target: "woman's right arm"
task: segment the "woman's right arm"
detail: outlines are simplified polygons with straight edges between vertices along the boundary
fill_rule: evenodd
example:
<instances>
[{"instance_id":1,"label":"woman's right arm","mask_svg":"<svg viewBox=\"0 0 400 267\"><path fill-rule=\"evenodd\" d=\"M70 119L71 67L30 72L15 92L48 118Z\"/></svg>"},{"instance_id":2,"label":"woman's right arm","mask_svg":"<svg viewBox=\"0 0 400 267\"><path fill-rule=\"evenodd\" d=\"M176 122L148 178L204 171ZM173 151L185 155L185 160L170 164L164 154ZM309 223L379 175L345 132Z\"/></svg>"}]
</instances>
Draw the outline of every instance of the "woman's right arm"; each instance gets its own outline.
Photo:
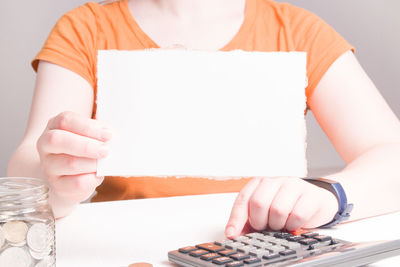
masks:
<instances>
[{"instance_id":1,"label":"woman's right arm","mask_svg":"<svg viewBox=\"0 0 400 267\"><path fill-rule=\"evenodd\" d=\"M50 188L50 203L56 218L62 217L70 213L74 206L88 198L104 178L96 176L97 159L107 155L107 147L105 142L111 138L111 133L107 126L101 122L91 119L94 97L93 89L86 80L74 72L49 62L41 61L39 65L31 110L26 131L23 139L10 160L7 172L7 176L20 176L39 177L46 180Z\"/></svg>"}]
</instances>

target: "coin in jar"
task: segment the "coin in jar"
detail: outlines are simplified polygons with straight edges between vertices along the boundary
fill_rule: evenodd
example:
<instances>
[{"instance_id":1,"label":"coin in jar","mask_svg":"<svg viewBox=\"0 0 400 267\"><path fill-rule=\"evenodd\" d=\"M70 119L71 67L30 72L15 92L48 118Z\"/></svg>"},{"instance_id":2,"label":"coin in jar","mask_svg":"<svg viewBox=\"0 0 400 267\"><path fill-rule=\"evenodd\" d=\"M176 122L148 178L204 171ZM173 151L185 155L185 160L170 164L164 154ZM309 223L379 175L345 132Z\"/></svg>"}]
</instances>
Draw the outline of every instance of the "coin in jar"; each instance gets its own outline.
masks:
<instances>
[{"instance_id":1,"label":"coin in jar","mask_svg":"<svg viewBox=\"0 0 400 267\"><path fill-rule=\"evenodd\" d=\"M54 261L52 257L47 257L37 263L35 266L36 267L48 267L55 266L54 263Z\"/></svg>"},{"instance_id":2,"label":"coin in jar","mask_svg":"<svg viewBox=\"0 0 400 267\"><path fill-rule=\"evenodd\" d=\"M24 222L20 221L9 221L3 225L3 228L5 239L11 243L18 244L18 245L26 243L25 242L25 238L28 230L28 226Z\"/></svg>"},{"instance_id":3,"label":"coin in jar","mask_svg":"<svg viewBox=\"0 0 400 267\"><path fill-rule=\"evenodd\" d=\"M38 252L31 249L29 249L29 252L32 257L33 258L37 260L40 260L44 258L49 255L51 251L51 247L49 245L48 248L41 252Z\"/></svg>"},{"instance_id":4,"label":"coin in jar","mask_svg":"<svg viewBox=\"0 0 400 267\"><path fill-rule=\"evenodd\" d=\"M49 246L51 241L52 241L51 234L51 228L45 224L43 223L34 223L29 229L27 235L27 242L29 247L33 250L37 252L42 252L46 250Z\"/></svg>"},{"instance_id":5,"label":"coin in jar","mask_svg":"<svg viewBox=\"0 0 400 267\"><path fill-rule=\"evenodd\" d=\"M31 266L32 262L32 259L28 253L23 248L15 247L12 247L5 249L0 256L0 266L5 267L27 267Z\"/></svg>"}]
</instances>

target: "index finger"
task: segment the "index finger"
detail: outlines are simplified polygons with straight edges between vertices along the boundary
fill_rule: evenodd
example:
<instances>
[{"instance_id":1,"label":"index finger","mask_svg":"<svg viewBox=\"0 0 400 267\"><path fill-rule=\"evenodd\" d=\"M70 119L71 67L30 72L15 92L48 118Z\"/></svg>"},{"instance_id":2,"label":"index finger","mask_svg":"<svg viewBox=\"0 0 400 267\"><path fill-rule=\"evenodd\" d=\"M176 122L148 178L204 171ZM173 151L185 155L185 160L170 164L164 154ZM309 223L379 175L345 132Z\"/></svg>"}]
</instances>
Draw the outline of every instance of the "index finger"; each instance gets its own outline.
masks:
<instances>
[{"instance_id":1,"label":"index finger","mask_svg":"<svg viewBox=\"0 0 400 267\"><path fill-rule=\"evenodd\" d=\"M58 129L67 131L83 136L96 139L102 141L108 141L111 137L111 131L109 127L103 122L85 117L77 113L69 111L66 111L58 115L50 120L47 127L50 130Z\"/></svg>"},{"instance_id":2,"label":"index finger","mask_svg":"<svg viewBox=\"0 0 400 267\"><path fill-rule=\"evenodd\" d=\"M246 184L246 185L239 193L234 203L225 231L226 236L230 238L234 238L240 234L248 219L248 203L250 198L260 182L260 178L254 178Z\"/></svg>"}]
</instances>

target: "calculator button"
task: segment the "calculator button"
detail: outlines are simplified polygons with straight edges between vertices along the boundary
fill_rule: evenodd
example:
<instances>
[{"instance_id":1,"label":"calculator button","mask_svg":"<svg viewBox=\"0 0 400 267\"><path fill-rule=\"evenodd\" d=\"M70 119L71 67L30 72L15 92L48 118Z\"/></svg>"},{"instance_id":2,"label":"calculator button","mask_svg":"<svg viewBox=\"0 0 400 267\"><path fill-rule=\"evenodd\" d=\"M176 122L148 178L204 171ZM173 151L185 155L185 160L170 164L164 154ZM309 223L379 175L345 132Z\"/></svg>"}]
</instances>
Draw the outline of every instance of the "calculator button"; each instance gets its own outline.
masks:
<instances>
[{"instance_id":1,"label":"calculator button","mask_svg":"<svg viewBox=\"0 0 400 267\"><path fill-rule=\"evenodd\" d=\"M239 252L246 253L246 254L253 250L256 250L257 248L253 246L246 245L246 246L241 247L236 250Z\"/></svg>"},{"instance_id":2,"label":"calculator button","mask_svg":"<svg viewBox=\"0 0 400 267\"><path fill-rule=\"evenodd\" d=\"M237 253L235 252L237 251L226 249L225 250L219 251L218 252L220 255L227 256Z\"/></svg>"},{"instance_id":3,"label":"calculator button","mask_svg":"<svg viewBox=\"0 0 400 267\"><path fill-rule=\"evenodd\" d=\"M234 240L238 242L245 242L250 240L252 239L246 236L240 236L234 239Z\"/></svg>"},{"instance_id":4,"label":"calculator button","mask_svg":"<svg viewBox=\"0 0 400 267\"><path fill-rule=\"evenodd\" d=\"M255 239L247 239L249 240L242 241L240 242L246 245L251 245L254 241L258 241Z\"/></svg>"},{"instance_id":5,"label":"calculator button","mask_svg":"<svg viewBox=\"0 0 400 267\"><path fill-rule=\"evenodd\" d=\"M251 264L261 262L261 259L260 259L256 257L251 257L249 258L244 260L244 263L247 264Z\"/></svg>"},{"instance_id":6,"label":"calculator button","mask_svg":"<svg viewBox=\"0 0 400 267\"><path fill-rule=\"evenodd\" d=\"M285 256L292 255L296 254L296 251L288 249L289 250L286 250L279 252L280 255Z\"/></svg>"},{"instance_id":7,"label":"calculator button","mask_svg":"<svg viewBox=\"0 0 400 267\"><path fill-rule=\"evenodd\" d=\"M253 232L253 233L246 234L245 236L252 238L256 238L264 236L262 233L257 232Z\"/></svg>"},{"instance_id":8,"label":"calculator button","mask_svg":"<svg viewBox=\"0 0 400 267\"><path fill-rule=\"evenodd\" d=\"M277 240L278 239L272 236L265 235L263 236L257 237L257 239L265 242L272 242Z\"/></svg>"},{"instance_id":9,"label":"calculator button","mask_svg":"<svg viewBox=\"0 0 400 267\"><path fill-rule=\"evenodd\" d=\"M285 239L292 236L290 233L282 232L278 232L274 234L274 237L282 239Z\"/></svg>"},{"instance_id":10,"label":"calculator button","mask_svg":"<svg viewBox=\"0 0 400 267\"><path fill-rule=\"evenodd\" d=\"M196 247L213 252L217 252L225 249L223 248L225 247L222 247L213 243L205 243L197 245L196 246Z\"/></svg>"},{"instance_id":11,"label":"calculator button","mask_svg":"<svg viewBox=\"0 0 400 267\"><path fill-rule=\"evenodd\" d=\"M235 253L237 254L233 254L229 256L235 260L243 260L249 258L250 256L244 253Z\"/></svg>"},{"instance_id":12,"label":"calculator button","mask_svg":"<svg viewBox=\"0 0 400 267\"><path fill-rule=\"evenodd\" d=\"M235 262L231 262L225 265L225 266L230 267L237 267L244 266L243 262L239 261L233 261Z\"/></svg>"},{"instance_id":13,"label":"calculator button","mask_svg":"<svg viewBox=\"0 0 400 267\"><path fill-rule=\"evenodd\" d=\"M330 240L333 239L329 236L323 235L319 235L312 237L320 242L332 241Z\"/></svg>"},{"instance_id":14,"label":"calculator button","mask_svg":"<svg viewBox=\"0 0 400 267\"><path fill-rule=\"evenodd\" d=\"M201 249L197 249L197 250L192 251L188 254L194 257L198 257L203 255L209 253L209 251Z\"/></svg>"},{"instance_id":15,"label":"calculator button","mask_svg":"<svg viewBox=\"0 0 400 267\"><path fill-rule=\"evenodd\" d=\"M305 245L312 245L317 243L319 242L315 239L311 238L306 238L301 240L300 239L299 243Z\"/></svg>"},{"instance_id":16,"label":"calculator button","mask_svg":"<svg viewBox=\"0 0 400 267\"><path fill-rule=\"evenodd\" d=\"M259 241L259 243L252 244L252 245L257 247L259 248L266 249L270 247L274 246L274 244L266 242L263 242Z\"/></svg>"},{"instance_id":17,"label":"calculator button","mask_svg":"<svg viewBox=\"0 0 400 267\"><path fill-rule=\"evenodd\" d=\"M255 239L252 239L249 241L245 243L249 243L247 244L250 245L258 247L262 247L266 244L265 243L259 240Z\"/></svg>"},{"instance_id":18,"label":"calculator button","mask_svg":"<svg viewBox=\"0 0 400 267\"><path fill-rule=\"evenodd\" d=\"M197 250L197 248L193 246L186 246L188 247L179 248L178 251L182 253L186 253L184 254L191 252L189 251Z\"/></svg>"},{"instance_id":19,"label":"calculator button","mask_svg":"<svg viewBox=\"0 0 400 267\"><path fill-rule=\"evenodd\" d=\"M235 243L228 244L225 246L226 248L235 250L240 247L245 246L245 244L238 242L233 242Z\"/></svg>"},{"instance_id":20,"label":"calculator button","mask_svg":"<svg viewBox=\"0 0 400 267\"><path fill-rule=\"evenodd\" d=\"M219 254L214 252L215 253L208 253L201 256L200 259L207 261L210 261L216 258L220 257L220 255Z\"/></svg>"},{"instance_id":21,"label":"calculator button","mask_svg":"<svg viewBox=\"0 0 400 267\"><path fill-rule=\"evenodd\" d=\"M266 230L261 232L265 235L274 236L274 234L279 232L281 231L270 231Z\"/></svg>"},{"instance_id":22,"label":"calculator button","mask_svg":"<svg viewBox=\"0 0 400 267\"><path fill-rule=\"evenodd\" d=\"M228 244L233 243L234 241L230 239L225 239L217 241L214 242L215 244L220 246L224 246Z\"/></svg>"},{"instance_id":23,"label":"calculator button","mask_svg":"<svg viewBox=\"0 0 400 267\"><path fill-rule=\"evenodd\" d=\"M287 249L281 246L273 246L271 247L265 248L268 250L273 253L278 253Z\"/></svg>"},{"instance_id":24,"label":"calculator button","mask_svg":"<svg viewBox=\"0 0 400 267\"><path fill-rule=\"evenodd\" d=\"M301 240L306 238L300 235L297 236L288 237L287 239L288 241L299 242L297 241Z\"/></svg>"},{"instance_id":25,"label":"calculator button","mask_svg":"<svg viewBox=\"0 0 400 267\"><path fill-rule=\"evenodd\" d=\"M318 233L309 232L307 233L302 234L303 237L309 238L319 235Z\"/></svg>"},{"instance_id":26,"label":"calculator button","mask_svg":"<svg viewBox=\"0 0 400 267\"><path fill-rule=\"evenodd\" d=\"M279 258L281 256L277 253L271 253L267 255L262 256L264 257L262 258L267 260Z\"/></svg>"},{"instance_id":27,"label":"calculator button","mask_svg":"<svg viewBox=\"0 0 400 267\"><path fill-rule=\"evenodd\" d=\"M328 241L320 242L313 244L309 246L309 249L314 249L324 247L328 247L330 244L330 240Z\"/></svg>"},{"instance_id":28,"label":"calculator button","mask_svg":"<svg viewBox=\"0 0 400 267\"><path fill-rule=\"evenodd\" d=\"M295 230L290 232L290 233L295 236L298 236L306 233L309 231L302 229L299 229Z\"/></svg>"},{"instance_id":29,"label":"calculator button","mask_svg":"<svg viewBox=\"0 0 400 267\"><path fill-rule=\"evenodd\" d=\"M260 257L260 258L264 256L265 255L270 254L270 252L264 249L260 248L261 249L257 249L249 252L249 254L253 256Z\"/></svg>"},{"instance_id":30,"label":"calculator button","mask_svg":"<svg viewBox=\"0 0 400 267\"><path fill-rule=\"evenodd\" d=\"M280 246L286 245L290 242L284 239L277 239L276 241L272 241L270 242L276 245L282 245Z\"/></svg>"},{"instance_id":31,"label":"calculator button","mask_svg":"<svg viewBox=\"0 0 400 267\"><path fill-rule=\"evenodd\" d=\"M214 263L218 265L221 265L227 263L233 262L233 259L232 259L228 257L219 257L221 258L217 258L212 261Z\"/></svg>"},{"instance_id":32,"label":"calculator button","mask_svg":"<svg viewBox=\"0 0 400 267\"><path fill-rule=\"evenodd\" d=\"M287 244L281 245L284 247L288 249L296 250L297 249L301 248L301 245L299 243L295 242L288 242Z\"/></svg>"}]
</instances>

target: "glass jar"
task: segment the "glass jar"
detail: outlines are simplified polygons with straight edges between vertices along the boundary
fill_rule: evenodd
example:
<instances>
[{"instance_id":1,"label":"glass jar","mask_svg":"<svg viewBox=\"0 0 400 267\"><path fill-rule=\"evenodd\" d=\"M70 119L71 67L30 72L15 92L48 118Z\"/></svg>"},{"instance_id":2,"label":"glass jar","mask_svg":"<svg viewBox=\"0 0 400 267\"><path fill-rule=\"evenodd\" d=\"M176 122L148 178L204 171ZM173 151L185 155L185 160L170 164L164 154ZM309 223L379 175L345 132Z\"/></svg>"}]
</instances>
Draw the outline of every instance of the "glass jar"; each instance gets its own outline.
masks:
<instances>
[{"instance_id":1,"label":"glass jar","mask_svg":"<svg viewBox=\"0 0 400 267\"><path fill-rule=\"evenodd\" d=\"M8 177L4 178L0 178L0 267L42 267L55 266L55 222L53 214L48 202L48 188L43 180L36 178L14 177Z\"/></svg>"}]
</instances>

